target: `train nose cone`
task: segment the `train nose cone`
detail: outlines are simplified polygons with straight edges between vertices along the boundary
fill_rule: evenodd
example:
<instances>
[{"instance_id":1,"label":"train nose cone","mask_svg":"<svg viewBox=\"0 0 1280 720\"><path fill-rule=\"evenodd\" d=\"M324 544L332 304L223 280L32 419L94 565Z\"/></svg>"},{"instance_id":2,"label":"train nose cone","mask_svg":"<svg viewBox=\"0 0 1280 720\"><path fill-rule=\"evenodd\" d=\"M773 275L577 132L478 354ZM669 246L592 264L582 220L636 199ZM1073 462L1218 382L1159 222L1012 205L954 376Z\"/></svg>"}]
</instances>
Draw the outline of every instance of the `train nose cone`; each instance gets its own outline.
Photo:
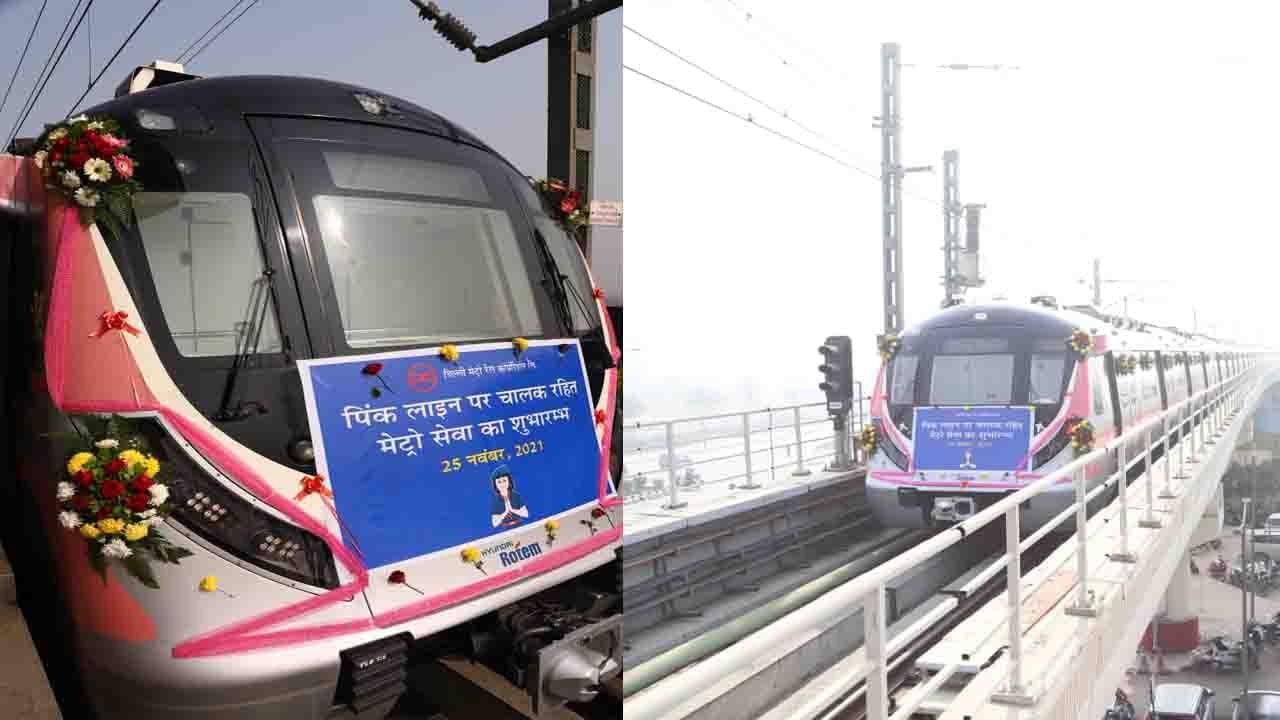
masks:
<instances>
[{"instance_id":1,"label":"train nose cone","mask_svg":"<svg viewBox=\"0 0 1280 720\"><path fill-rule=\"evenodd\" d=\"M313 463L315 459L315 454L313 446L311 442L308 438L300 438L290 443L288 447L288 453L291 458L298 463L307 464Z\"/></svg>"}]
</instances>

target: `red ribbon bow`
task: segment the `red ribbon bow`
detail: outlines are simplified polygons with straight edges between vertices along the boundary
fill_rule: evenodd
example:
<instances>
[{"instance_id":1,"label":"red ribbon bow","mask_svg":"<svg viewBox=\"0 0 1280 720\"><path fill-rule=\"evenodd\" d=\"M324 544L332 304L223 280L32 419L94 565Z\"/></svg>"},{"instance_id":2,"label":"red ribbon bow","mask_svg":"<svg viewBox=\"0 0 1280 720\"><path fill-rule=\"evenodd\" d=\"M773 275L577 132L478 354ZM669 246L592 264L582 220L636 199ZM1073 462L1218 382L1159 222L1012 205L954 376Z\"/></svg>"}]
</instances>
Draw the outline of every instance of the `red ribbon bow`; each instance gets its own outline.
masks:
<instances>
[{"instance_id":1,"label":"red ribbon bow","mask_svg":"<svg viewBox=\"0 0 1280 720\"><path fill-rule=\"evenodd\" d=\"M326 487L324 476L317 475L304 477L300 482L302 489L295 497L295 501L301 501L311 494L317 493L326 498L332 498L333 495L330 489Z\"/></svg>"},{"instance_id":2,"label":"red ribbon bow","mask_svg":"<svg viewBox=\"0 0 1280 720\"><path fill-rule=\"evenodd\" d=\"M605 296L604 291L600 288L595 288L592 292L593 297L598 300L604 300Z\"/></svg>"},{"instance_id":3,"label":"red ribbon bow","mask_svg":"<svg viewBox=\"0 0 1280 720\"><path fill-rule=\"evenodd\" d=\"M101 329L95 333L90 334L90 337L99 337L113 330L122 330L136 336L140 335L140 330L134 326L127 322L128 313L121 311L106 311L101 316Z\"/></svg>"}]
</instances>

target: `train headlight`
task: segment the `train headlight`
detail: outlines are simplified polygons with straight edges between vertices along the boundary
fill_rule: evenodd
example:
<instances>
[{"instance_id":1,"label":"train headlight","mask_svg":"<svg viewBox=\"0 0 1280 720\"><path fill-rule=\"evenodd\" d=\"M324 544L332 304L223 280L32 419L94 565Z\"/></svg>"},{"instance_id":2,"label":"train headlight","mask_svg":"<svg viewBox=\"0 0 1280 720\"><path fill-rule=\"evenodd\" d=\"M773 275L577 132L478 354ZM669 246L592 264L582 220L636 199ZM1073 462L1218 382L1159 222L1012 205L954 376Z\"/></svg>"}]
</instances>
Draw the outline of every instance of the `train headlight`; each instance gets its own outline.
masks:
<instances>
[{"instance_id":1,"label":"train headlight","mask_svg":"<svg viewBox=\"0 0 1280 720\"><path fill-rule=\"evenodd\" d=\"M311 533L275 516L210 474L212 464L206 465L193 459L194 448L181 447L178 440L155 420L145 420L139 424L150 451L166 470L162 479L168 485L174 508L171 518L196 535L242 561L287 579L322 588L336 588L339 582L332 554L325 542Z\"/></svg>"}]
</instances>

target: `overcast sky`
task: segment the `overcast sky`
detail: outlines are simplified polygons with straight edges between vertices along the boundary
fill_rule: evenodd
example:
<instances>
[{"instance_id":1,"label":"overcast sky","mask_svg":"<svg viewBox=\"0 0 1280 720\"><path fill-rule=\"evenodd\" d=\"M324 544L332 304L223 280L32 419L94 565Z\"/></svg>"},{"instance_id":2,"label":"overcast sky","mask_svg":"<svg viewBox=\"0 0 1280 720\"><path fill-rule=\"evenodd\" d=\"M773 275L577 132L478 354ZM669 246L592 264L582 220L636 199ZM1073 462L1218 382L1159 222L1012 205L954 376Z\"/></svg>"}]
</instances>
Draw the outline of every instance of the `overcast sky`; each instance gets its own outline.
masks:
<instances>
[{"instance_id":1,"label":"overcast sky","mask_svg":"<svg viewBox=\"0 0 1280 720\"><path fill-rule=\"evenodd\" d=\"M528 175L546 175L546 42L541 42L487 64L476 63L471 54L458 52L421 20L409 0L354 2L299 0L260 0L187 67L191 73L208 76L255 74L299 75L355 83L413 101L462 125L490 144ZM153 3L149 0L115 0L95 3L22 129L21 136L37 136L45 123L61 120L88 84L92 43L92 72L96 75ZM158 59L173 60L233 5L234 0L198 3L170 0L161 4L87 98L86 107L110 98L116 86L135 67ZM598 95L594 198L616 200L622 197L621 38L622 12L616 10L600 17L598 29ZM547 18L547 0L490 0L485 2L439 1L441 8L458 16L478 35L478 44L491 44ZM74 0L50 0L0 118L0 144L7 135L75 4ZM0 97L4 92L43 0L0 0ZM621 230L596 229L595 241L609 264L620 251ZM621 278L613 271L600 280L612 297L620 294Z\"/></svg>"},{"instance_id":2,"label":"overcast sky","mask_svg":"<svg viewBox=\"0 0 1280 720\"><path fill-rule=\"evenodd\" d=\"M1191 327L1193 307L1201 330L1257 339L1273 315L1274 264L1273 178L1279 159L1280 95L1274 91L1280 51L1274 42L1275 19L1257 3L1218 3L1187 11L1166 3L1075 2L1068 6L1010 2L765 3L754 0L647 0L631 4L625 23L790 116L782 119L624 30L625 64L828 152L872 175L859 174L630 72L624 72L629 222L634 240L625 260L632 301L627 330L629 392L661 396L674 381L729 388L725 410L738 409L745 376L774 391L749 400L776 403L783 387L817 387L818 344L828 333L853 336L859 374L868 380L875 370L874 337L882 328L879 133L870 123L879 110L880 43L893 40L902 47L902 80L903 162L940 167L943 150L958 149L961 202L984 202L983 264L991 292L1020 299L1048 293L1073 302L1088 300L1092 258L1100 255L1107 280L1103 301L1118 313L1127 294L1132 316ZM941 299L941 175L910 175L903 222L908 325L937 310ZM1002 72L937 70L937 64L957 62L1017 66Z\"/></svg>"}]
</instances>

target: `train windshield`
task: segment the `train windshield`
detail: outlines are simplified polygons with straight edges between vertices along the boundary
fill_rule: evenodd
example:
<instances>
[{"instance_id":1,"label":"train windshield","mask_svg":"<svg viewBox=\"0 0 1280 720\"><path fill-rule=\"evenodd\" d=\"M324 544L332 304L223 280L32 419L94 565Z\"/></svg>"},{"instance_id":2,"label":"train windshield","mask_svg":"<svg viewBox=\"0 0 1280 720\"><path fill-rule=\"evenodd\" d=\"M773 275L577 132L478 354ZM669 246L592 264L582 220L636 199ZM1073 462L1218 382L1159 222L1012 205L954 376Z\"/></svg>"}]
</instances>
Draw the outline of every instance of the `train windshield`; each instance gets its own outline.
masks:
<instances>
[{"instance_id":1,"label":"train windshield","mask_svg":"<svg viewBox=\"0 0 1280 720\"><path fill-rule=\"evenodd\" d=\"M1001 338L957 338L943 340L933 359L930 381L930 402L935 405L966 405L1007 404L1012 403L1015 357L1008 340Z\"/></svg>"},{"instance_id":2,"label":"train windshield","mask_svg":"<svg viewBox=\"0 0 1280 720\"><path fill-rule=\"evenodd\" d=\"M374 151L362 152L315 147L328 177L308 200L318 224L345 339L350 347L400 346L543 334L536 310L532 276L522 259L511 212L497 204L483 176L473 168Z\"/></svg>"},{"instance_id":3,"label":"train windshield","mask_svg":"<svg viewBox=\"0 0 1280 720\"><path fill-rule=\"evenodd\" d=\"M1063 390L1063 379L1067 363L1067 357L1065 351L1033 352L1031 356L1029 377L1028 402L1035 405L1048 404L1053 405L1060 402Z\"/></svg>"}]
</instances>

